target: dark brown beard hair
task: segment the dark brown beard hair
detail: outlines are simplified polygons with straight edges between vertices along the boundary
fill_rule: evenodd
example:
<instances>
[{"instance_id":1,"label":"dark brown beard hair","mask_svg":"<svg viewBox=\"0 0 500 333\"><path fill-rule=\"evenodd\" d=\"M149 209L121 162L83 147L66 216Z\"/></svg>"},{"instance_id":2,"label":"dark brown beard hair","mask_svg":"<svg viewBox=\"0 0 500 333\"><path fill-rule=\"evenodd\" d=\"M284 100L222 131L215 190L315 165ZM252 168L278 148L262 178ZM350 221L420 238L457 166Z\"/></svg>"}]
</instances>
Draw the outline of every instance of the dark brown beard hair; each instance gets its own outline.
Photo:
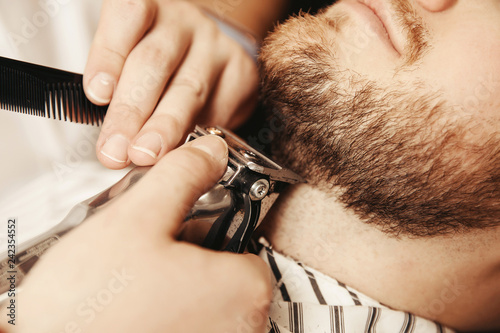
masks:
<instances>
[{"instance_id":1,"label":"dark brown beard hair","mask_svg":"<svg viewBox=\"0 0 500 333\"><path fill-rule=\"evenodd\" d=\"M307 179L312 185L341 188L342 193L339 199L363 220L394 236L424 237L500 226L500 135L496 127L478 135L471 132L472 126L480 126L473 118L457 117L456 112L437 93L431 93L423 83L396 82L388 88L337 67L329 33L320 28L335 25L331 18L302 14L286 22L267 38L261 51L262 96L273 120L280 119L284 126L274 133L273 152L278 160Z\"/></svg>"}]
</instances>

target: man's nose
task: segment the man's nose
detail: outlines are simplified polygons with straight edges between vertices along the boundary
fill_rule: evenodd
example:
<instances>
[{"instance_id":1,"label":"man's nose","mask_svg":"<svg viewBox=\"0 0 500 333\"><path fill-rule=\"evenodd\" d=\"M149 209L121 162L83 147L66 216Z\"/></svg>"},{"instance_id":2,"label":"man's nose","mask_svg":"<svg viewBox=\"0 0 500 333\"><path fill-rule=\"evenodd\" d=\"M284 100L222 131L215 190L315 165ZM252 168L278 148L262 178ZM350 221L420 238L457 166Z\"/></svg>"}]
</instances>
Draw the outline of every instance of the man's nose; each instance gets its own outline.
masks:
<instances>
[{"instance_id":1,"label":"man's nose","mask_svg":"<svg viewBox=\"0 0 500 333\"><path fill-rule=\"evenodd\" d=\"M436 12L444 11L445 10L453 6L457 1L458 0L417 0L416 2L427 11Z\"/></svg>"}]
</instances>

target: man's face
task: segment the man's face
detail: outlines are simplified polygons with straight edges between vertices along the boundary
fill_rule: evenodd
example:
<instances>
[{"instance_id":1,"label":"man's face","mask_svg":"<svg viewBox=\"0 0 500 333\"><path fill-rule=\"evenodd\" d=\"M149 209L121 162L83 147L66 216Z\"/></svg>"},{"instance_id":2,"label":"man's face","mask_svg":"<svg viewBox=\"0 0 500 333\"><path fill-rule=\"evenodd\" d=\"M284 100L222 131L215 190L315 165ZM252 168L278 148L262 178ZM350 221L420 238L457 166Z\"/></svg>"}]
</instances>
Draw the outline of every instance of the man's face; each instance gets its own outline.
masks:
<instances>
[{"instance_id":1,"label":"man's face","mask_svg":"<svg viewBox=\"0 0 500 333\"><path fill-rule=\"evenodd\" d=\"M269 37L263 48L261 57L265 98L287 125L278 135L279 156L293 169L303 174L310 182L323 186L338 186L343 190L342 201L367 222L377 225L388 233L419 236L427 236L499 225L500 216L500 19L500 0L431 1L379 0L346 0L338 2L315 17L305 15L291 19Z\"/></svg>"},{"instance_id":2,"label":"man's face","mask_svg":"<svg viewBox=\"0 0 500 333\"><path fill-rule=\"evenodd\" d=\"M436 314L414 311L413 305L395 303L397 307L462 328L499 328L500 217L500 0L342 0L315 17L306 14L291 19L277 29L265 42L261 56L264 97L272 110L273 124L278 119L285 123L284 129L276 127L275 152L289 167L305 176L310 183L320 188L341 190L340 200L359 217L407 244L427 244L421 254L432 244L438 249L434 260L422 260L414 281L418 282L406 299L429 301L442 290L439 276L451 276L465 286L460 298L447 305L445 313ZM444 239L459 250L448 254L446 246L440 251ZM422 299L420 287L430 293Z\"/></svg>"},{"instance_id":3,"label":"man's face","mask_svg":"<svg viewBox=\"0 0 500 333\"><path fill-rule=\"evenodd\" d=\"M483 125L497 126L500 115L500 2L496 0L474 1L449 1L450 7L438 12L430 12L417 1L385 0L353 0L342 1L322 15L332 18L343 16L347 18L336 37L337 41L336 59L341 68L346 68L368 79L390 86L399 83L421 82L426 85L427 92L439 92L441 100L446 100L462 117L472 115L484 121ZM409 92L416 89L408 84Z\"/></svg>"}]
</instances>

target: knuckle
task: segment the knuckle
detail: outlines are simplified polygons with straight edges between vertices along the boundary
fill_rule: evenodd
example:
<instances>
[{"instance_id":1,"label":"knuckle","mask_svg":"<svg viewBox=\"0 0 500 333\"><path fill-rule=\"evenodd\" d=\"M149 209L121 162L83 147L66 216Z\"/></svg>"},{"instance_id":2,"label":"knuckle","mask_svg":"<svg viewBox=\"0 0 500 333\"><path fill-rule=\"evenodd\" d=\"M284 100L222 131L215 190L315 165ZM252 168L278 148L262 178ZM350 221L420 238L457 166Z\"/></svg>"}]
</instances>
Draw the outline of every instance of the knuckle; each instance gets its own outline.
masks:
<instances>
[{"instance_id":1,"label":"knuckle","mask_svg":"<svg viewBox=\"0 0 500 333\"><path fill-rule=\"evenodd\" d=\"M141 121L141 123L148 113L144 110L139 107L138 106L127 103L121 103L116 105L116 106L119 111L119 115L121 120L125 122L128 121Z\"/></svg>"},{"instance_id":2,"label":"knuckle","mask_svg":"<svg viewBox=\"0 0 500 333\"><path fill-rule=\"evenodd\" d=\"M139 22L146 22L150 20L153 15L152 10L152 3L148 0L115 0L113 3L113 8L115 12L119 15L121 19L128 22L132 21Z\"/></svg>"},{"instance_id":3,"label":"knuckle","mask_svg":"<svg viewBox=\"0 0 500 333\"><path fill-rule=\"evenodd\" d=\"M127 56L112 48L108 45L104 43L101 47L102 51L104 54L104 59L105 59L111 64L123 64L125 61L126 57Z\"/></svg>"},{"instance_id":4,"label":"knuckle","mask_svg":"<svg viewBox=\"0 0 500 333\"><path fill-rule=\"evenodd\" d=\"M108 111L107 119L106 117L101 130L105 133L110 133L122 129L124 125L128 127L132 124L136 125L137 124L143 124L145 116L145 112L139 108L135 106L128 104L124 103L114 104L112 111Z\"/></svg>"},{"instance_id":5,"label":"knuckle","mask_svg":"<svg viewBox=\"0 0 500 333\"><path fill-rule=\"evenodd\" d=\"M151 117L148 122L148 126L153 126L166 135L170 136L175 135L180 136L186 126L179 118L172 114L168 113L154 113Z\"/></svg>"},{"instance_id":6,"label":"knuckle","mask_svg":"<svg viewBox=\"0 0 500 333\"><path fill-rule=\"evenodd\" d=\"M176 1L171 3L171 6L175 6L176 8L176 13L180 13L183 17L197 19L202 13L199 6L191 2L187 1Z\"/></svg>"},{"instance_id":7,"label":"knuckle","mask_svg":"<svg viewBox=\"0 0 500 333\"><path fill-rule=\"evenodd\" d=\"M171 84L175 87L188 89L193 96L202 101L205 101L207 97L208 92L208 88L206 83L199 79L199 72L193 68L190 69L184 69L184 73L178 75L174 80L175 81Z\"/></svg>"},{"instance_id":8,"label":"knuckle","mask_svg":"<svg viewBox=\"0 0 500 333\"><path fill-rule=\"evenodd\" d=\"M141 46L134 49L133 56L140 60L141 63L143 63L149 67L160 69L165 67L170 61L171 55L167 48L162 45L167 45L167 43L142 43Z\"/></svg>"}]
</instances>

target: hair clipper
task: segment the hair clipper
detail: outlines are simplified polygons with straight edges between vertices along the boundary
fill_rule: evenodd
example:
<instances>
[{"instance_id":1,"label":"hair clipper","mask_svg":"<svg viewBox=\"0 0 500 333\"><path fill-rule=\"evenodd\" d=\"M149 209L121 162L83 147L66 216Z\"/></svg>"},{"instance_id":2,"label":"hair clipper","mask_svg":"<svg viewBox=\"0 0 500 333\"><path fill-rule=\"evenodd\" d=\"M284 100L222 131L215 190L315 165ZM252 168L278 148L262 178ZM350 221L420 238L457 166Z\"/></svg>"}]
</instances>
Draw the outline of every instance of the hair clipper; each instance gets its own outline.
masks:
<instances>
[{"instance_id":1,"label":"hair clipper","mask_svg":"<svg viewBox=\"0 0 500 333\"><path fill-rule=\"evenodd\" d=\"M205 135L217 135L225 139L228 145L229 155L226 172L214 187L200 197L187 215L177 238L212 249L240 253L244 251L249 242L254 231L260 223L278 196L287 185L305 181L301 177L289 170L282 167L250 146L232 132L220 127L203 127L197 126L187 138L187 142ZM45 251L57 242L62 236L109 203L114 198L135 184L151 167L136 167L117 183L99 194L76 205L60 223L45 233L19 246L14 260L15 268L11 268L12 260L4 252L0 258L0 303L4 300L9 287L7 279L9 271L17 271L17 285Z\"/></svg>"}]
</instances>

